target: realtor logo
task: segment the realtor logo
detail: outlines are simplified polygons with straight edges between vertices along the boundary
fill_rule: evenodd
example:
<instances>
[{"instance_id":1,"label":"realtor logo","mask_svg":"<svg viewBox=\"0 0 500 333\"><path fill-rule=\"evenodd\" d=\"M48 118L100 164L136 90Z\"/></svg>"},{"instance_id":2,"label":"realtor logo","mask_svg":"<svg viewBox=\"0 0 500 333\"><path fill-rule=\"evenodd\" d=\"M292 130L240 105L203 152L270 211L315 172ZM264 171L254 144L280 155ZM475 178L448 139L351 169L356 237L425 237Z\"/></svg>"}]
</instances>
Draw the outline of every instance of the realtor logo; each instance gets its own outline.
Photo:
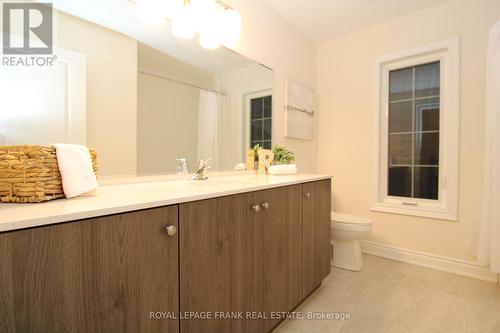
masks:
<instances>
[{"instance_id":1,"label":"realtor logo","mask_svg":"<svg viewBox=\"0 0 500 333\"><path fill-rule=\"evenodd\" d=\"M53 12L51 3L3 3L3 53L10 55L43 54L52 54L53 50Z\"/></svg>"}]
</instances>

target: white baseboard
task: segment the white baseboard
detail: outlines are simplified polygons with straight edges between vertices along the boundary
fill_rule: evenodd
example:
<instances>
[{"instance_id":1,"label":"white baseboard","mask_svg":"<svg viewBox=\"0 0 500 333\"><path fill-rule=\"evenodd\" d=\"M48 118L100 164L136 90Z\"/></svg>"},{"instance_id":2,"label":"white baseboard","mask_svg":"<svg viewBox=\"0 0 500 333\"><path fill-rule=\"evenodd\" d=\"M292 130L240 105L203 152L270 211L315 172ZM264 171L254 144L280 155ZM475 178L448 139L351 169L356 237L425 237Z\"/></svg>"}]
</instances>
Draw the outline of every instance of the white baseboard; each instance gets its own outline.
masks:
<instances>
[{"instance_id":1,"label":"white baseboard","mask_svg":"<svg viewBox=\"0 0 500 333\"><path fill-rule=\"evenodd\" d=\"M362 252L376 256L434 269L491 282L499 283L498 275L489 271L487 267L481 266L476 263L434 255L426 253L390 246L375 242L363 240L364 241L360 241Z\"/></svg>"}]
</instances>

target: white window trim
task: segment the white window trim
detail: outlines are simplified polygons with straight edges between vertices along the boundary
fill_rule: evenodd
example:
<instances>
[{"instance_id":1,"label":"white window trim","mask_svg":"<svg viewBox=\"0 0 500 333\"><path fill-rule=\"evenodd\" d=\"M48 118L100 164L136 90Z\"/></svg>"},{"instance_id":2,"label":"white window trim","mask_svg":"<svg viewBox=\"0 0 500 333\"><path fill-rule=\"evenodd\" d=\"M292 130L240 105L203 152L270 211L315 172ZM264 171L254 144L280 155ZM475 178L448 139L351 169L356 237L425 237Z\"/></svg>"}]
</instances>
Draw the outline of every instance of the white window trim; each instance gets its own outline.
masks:
<instances>
[{"instance_id":1,"label":"white window trim","mask_svg":"<svg viewBox=\"0 0 500 333\"><path fill-rule=\"evenodd\" d=\"M456 221L458 208L459 118L459 95L460 41L457 37L445 41L380 57L376 60L374 68L374 101L372 119L372 211L400 214ZM429 63L437 60L441 61L440 137L439 180L439 200L393 197L387 195L387 174L388 152L387 135L388 113L387 103L388 93L388 73L390 69L412 66L422 63Z\"/></svg>"}]
</instances>

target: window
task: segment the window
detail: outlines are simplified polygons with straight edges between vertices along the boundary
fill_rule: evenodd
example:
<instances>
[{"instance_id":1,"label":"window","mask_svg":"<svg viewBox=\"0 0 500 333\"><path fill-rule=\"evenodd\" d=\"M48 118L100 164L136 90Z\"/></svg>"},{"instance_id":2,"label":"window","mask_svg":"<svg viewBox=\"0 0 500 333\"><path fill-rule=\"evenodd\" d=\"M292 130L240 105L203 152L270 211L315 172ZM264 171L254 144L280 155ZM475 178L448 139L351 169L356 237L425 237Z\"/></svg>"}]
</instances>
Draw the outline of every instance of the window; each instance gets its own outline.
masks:
<instances>
[{"instance_id":1,"label":"window","mask_svg":"<svg viewBox=\"0 0 500 333\"><path fill-rule=\"evenodd\" d=\"M382 58L376 64L376 82L377 96L374 112L374 173L373 210L445 219L456 219L458 143L458 40L453 40Z\"/></svg>"},{"instance_id":2,"label":"window","mask_svg":"<svg viewBox=\"0 0 500 333\"><path fill-rule=\"evenodd\" d=\"M389 151L388 170L388 195L391 196L428 199L438 199L439 149L440 78L440 62L425 64L389 71L388 136Z\"/></svg>"},{"instance_id":3,"label":"window","mask_svg":"<svg viewBox=\"0 0 500 333\"><path fill-rule=\"evenodd\" d=\"M271 149L272 145L272 95L250 99L250 142L249 149L257 144L266 149Z\"/></svg>"}]
</instances>

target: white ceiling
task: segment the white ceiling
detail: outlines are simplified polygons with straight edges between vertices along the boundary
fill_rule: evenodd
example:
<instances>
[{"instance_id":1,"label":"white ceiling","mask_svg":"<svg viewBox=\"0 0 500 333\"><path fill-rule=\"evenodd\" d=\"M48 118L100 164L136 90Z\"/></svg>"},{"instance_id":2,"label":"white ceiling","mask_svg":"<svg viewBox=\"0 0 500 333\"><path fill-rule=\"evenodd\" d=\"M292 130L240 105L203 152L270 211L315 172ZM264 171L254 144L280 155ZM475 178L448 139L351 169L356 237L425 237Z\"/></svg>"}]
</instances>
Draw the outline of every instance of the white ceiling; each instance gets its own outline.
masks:
<instances>
[{"instance_id":1,"label":"white ceiling","mask_svg":"<svg viewBox=\"0 0 500 333\"><path fill-rule=\"evenodd\" d=\"M398 16L403 15L421 9L449 1L450 0L264 0L282 16L299 30L315 41L320 42L335 36L361 28Z\"/></svg>"}]
</instances>

